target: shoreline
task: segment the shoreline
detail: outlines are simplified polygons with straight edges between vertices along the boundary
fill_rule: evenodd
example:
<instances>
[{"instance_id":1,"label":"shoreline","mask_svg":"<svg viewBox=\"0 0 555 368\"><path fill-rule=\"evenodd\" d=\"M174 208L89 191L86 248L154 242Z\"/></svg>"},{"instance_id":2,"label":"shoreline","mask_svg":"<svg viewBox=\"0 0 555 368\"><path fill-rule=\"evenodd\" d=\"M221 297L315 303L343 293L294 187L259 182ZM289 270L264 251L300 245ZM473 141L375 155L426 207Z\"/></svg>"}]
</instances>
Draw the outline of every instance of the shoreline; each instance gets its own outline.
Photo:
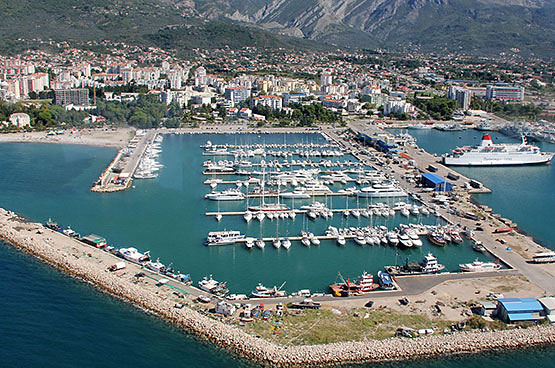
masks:
<instances>
[{"instance_id":1,"label":"shoreline","mask_svg":"<svg viewBox=\"0 0 555 368\"><path fill-rule=\"evenodd\" d=\"M134 132L134 128L118 128L117 130L105 129L84 129L75 133L66 133L59 135L48 136L46 132L35 131L22 133L22 132L0 134L0 143L33 143L71 145L78 145L115 148L120 149L126 145L130 138L130 132Z\"/></svg>"},{"instance_id":2,"label":"shoreline","mask_svg":"<svg viewBox=\"0 0 555 368\"><path fill-rule=\"evenodd\" d=\"M175 302L158 292L158 288L149 288L115 273L111 273L106 270L106 264L94 260L104 251L91 247L46 228L41 224L30 222L12 212L0 208L0 238L13 246L38 258L49 265L83 281L91 283L104 292L128 302L144 311L155 314L183 330L233 353L239 357L265 366L290 367L353 364L372 362L395 361L458 354L492 351L502 349L555 344L555 328L551 326L538 326L522 329L482 332L459 332L452 335L432 335L413 339L399 338L391 338L380 340L341 342L322 345L310 345L288 346L276 344L249 334L241 329L207 317L186 306L182 309L174 308Z\"/></svg>"}]
</instances>

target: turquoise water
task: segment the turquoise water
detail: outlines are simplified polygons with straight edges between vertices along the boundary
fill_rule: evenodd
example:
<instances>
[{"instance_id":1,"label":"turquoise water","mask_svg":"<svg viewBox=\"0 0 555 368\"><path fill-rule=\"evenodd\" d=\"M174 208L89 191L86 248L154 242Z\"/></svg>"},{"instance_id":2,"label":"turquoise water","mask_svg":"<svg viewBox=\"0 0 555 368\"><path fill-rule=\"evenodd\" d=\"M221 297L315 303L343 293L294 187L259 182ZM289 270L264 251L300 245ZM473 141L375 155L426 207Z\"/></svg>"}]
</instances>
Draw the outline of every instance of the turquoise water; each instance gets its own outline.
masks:
<instances>
[{"instance_id":1,"label":"turquoise water","mask_svg":"<svg viewBox=\"0 0 555 368\"><path fill-rule=\"evenodd\" d=\"M161 160L165 165L158 180L138 182L134 190L112 195L100 195L88 192L89 186L115 154L113 149L60 145L6 144L0 145L2 175L0 179L0 206L14 210L36 221L43 221L51 217L80 231L100 233L116 244L135 245L141 249L150 249L164 261L172 260L176 266L197 276L210 272L229 280L232 287L239 289L252 288L258 280L271 284L286 279L289 284L318 288L333 280L337 271L355 275L384 261L394 262L395 251L384 247L362 248L350 243L344 250L330 243L307 249L295 243L288 253L271 249L249 252L240 247L207 248L200 244L207 230L225 226L246 226L240 218L225 225L200 215L209 204L197 199L209 189L199 184L202 158L187 153L197 150L198 138L187 136L169 137L165 141ZM0 243L0 311L0 348L1 366L34 367L39 365L45 367L166 366L206 368L213 367L241 367L245 364L204 343L198 341L158 319L97 291L92 287L52 269L31 257ZM403 363L378 365L385 367L505 367L517 360L521 366L554 367L555 347L543 349ZM461 247L431 248L443 263L455 265L449 258L472 259L475 255ZM304 227L298 216L291 230ZM410 256L421 257L419 250ZM268 227L273 229L275 225L268 221Z\"/></svg>"},{"instance_id":2,"label":"turquoise water","mask_svg":"<svg viewBox=\"0 0 555 368\"><path fill-rule=\"evenodd\" d=\"M234 368L249 367L245 362L235 359L216 348L191 337L159 319L98 291L94 288L53 269L30 256L18 252L0 241L0 287L2 291L0 321L0 354L2 367L112 367L116 366L133 367L157 367ZM554 367L555 347L531 350L428 360L402 363L371 365L367 367L449 368L476 367L505 368L517 360L522 367Z\"/></svg>"},{"instance_id":3,"label":"turquoise water","mask_svg":"<svg viewBox=\"0 0 555 368\"><path fill-rule=\"evenodd\" d=\"M473 251L468 243L440 248L423 239L425 246L405 251L382 246L360 247L350 240L345 248L338 247L334 241L323 241L320 246L304 247L298 242L294 242L289 250L275 250L269 242L264 250L255 249L249 250L240 245L212 247L202 245L208 232L227 229L239 230L249 236L296 236L304 229L321 235L330 224L339 227L379 224L392 228L407 219L399 215L394 218L365 219L343 218L338 212L331 221L311 221L300 215L294 220L265 220L261 223L255 220L247 224L241 216L226 216L219 224L215 218L203 215L207 211L244 210L246 202L216 202L203 199L204 194L210 191L210 187L203 184L202 162L207 159L199 145L209 139L213 142L248 143L260 139L270 142L282 143L285 135L266 135L260 138L254 135L228 136L170 135L164 138L160 160L164 165L158 178L151 180L136 180L134 189L119 193L101 195L89 192L90 183L97 177L114 153L111 149L69 146L30 145L12 144L0 146L0 153L10 164L4 166L4 175L0 182L0 204L36 221L46 221L49 217L83 234L96 233L106 237L110 244L118 246L133 246L144 251L149 250L165 264L172 262L175 269L191 274L195 281L212 273L216 279L226 280L232 292L249 293L260 281L268 286L286 284L284 288L290 292L306 288L322 292L327 291L327 285L334 282L339 271L345 277L356 277L364 271L375 273L385 265L421 260L428 251L432 251L449 270L457 270L459 264L487 257ZM334 208L357 207L356 198L330 197L326 202ZM286 143L323 141L319 135L289 134ZM437 220L434 216L411 217L411 221L435 224ZM311 200L297 201L294 206L298 208ZM357 206L366 206L368 201L361 199ZM291 199L286 204L293 206Z\"/></svg>"},{"instance_id":4,"label":"turquoise water","mask_svg":"<svg viewBox=\"0 0 555 368\"><path fill-rule=\"evenodd\" d=\"M476 179L484 183L493 193L476 195L475 197L481 204L485 204L493 208L495 212L511 219L521 228L543 245L555 249L553 210L555 206L555 164L544 165L509 167L460 167L454 168L468 177ZM407 131L417 139L417 144L429 152L440 155L453 149L457 146L479 144L482 136L481 132L470 130L455 132L443 132L435 130L409 130ZM492 132L491 135L495 143L516 143L520 140L506 136L500 133ZM555 145L543 142L533 142L546 152L555 152Z\"/></svg>"}]
</instances>

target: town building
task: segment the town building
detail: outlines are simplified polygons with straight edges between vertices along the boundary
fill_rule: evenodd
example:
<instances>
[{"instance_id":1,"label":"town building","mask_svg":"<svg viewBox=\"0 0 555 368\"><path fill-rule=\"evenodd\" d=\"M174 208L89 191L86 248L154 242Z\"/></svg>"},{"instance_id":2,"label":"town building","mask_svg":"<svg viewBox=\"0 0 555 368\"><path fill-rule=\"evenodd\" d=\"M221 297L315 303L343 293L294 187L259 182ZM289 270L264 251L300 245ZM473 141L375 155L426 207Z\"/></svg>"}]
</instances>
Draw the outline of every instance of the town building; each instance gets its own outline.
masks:
<instances>
[{"instance_id":1,"label":"town building","mask_svg":"<svg viewBox=\"0 0 555 368\"><path fill-rule=\"evenodd\" d=\"M390 97L384 105L384 115L388 115L392 113L402 114L403 113L411 113L415 111L415 109L413 105L398 97Z\"/></svg>"},{"instance_id":2,"label":"town building","mask_svg":"<svg viewBox=\"0 0 555 368\"><path fill-rule=\"evenodd\" d=\"M486 98L488 99L500 101L520 101L520 102L524 100L524 87L518 86L509 86L491 85L486 86Z\"/></svg>"},{"instance_id":3,"label":"town building","mask_svg":"<svg viewBox=\"0 0 555 368\"><path fill-rule=\"evenodd\" d=\"M64 106L68 105L87 106L89 105L89 90L85 88L80 88L78 89L58 89L54 90L54 104Z\"/></svg>"},{"instance_id":4,"label":"town building","mask_svg":"<svg viewBox=\"0 0 555 368\"><path fill-rule=\"evenodd\" d=\"M452 100L456 100L458 106L465 110L469 110L471 100L472 92L468 89L464 87L456 86L453 85L449 87L447 94L447 98Z\"/></svg>"},{"instance_id":5,"label":"town building","mask_svg":"<svg viewBox=\"0 0 555 368\"><path fill-rule=\"evenodd\" d=\"M268 95L263 95L261 96L253 97L251 100L251 107L258 106L260 105L269 107L273 109L281 109L283 106L282 98L278 96Z\"/></svg>"},{"instance_id":6,"label":"town building","mask_svg":"<svg viewBox=\"0 0 555 368\"><path fill-rule=\"evenodd\" d=\"M251 96L251 89L247 87L227 87L225 90L224 95L227 100L229 100L235 105L245 101Z\"/></svg>"},{"instance_id":7,"label":"town building","mask_svg":"<svg viewBox=\"0 0 555 368\"><path fill-rule=\"evenodd\" d=\"M544 314L547 320L552 323L555 323L555 297L545 297L538 299L538 300L543 307L544 309Z\"/></svg>"}]
</instances>

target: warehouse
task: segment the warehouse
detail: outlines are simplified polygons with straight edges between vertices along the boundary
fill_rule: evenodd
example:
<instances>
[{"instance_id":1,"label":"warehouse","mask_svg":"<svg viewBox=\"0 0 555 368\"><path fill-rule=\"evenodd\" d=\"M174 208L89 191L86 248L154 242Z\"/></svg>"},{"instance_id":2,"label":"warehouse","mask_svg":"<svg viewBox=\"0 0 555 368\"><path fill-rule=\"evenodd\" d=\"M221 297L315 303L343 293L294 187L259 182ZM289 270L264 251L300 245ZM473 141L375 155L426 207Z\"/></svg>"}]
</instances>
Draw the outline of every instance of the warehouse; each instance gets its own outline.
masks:
<instances>
[{"instance_id":1,"label":"warehouse","mask_svg":"<svg viewBox=\"0 0 555 368\"><path fill-rule=\"evenodd\" d=\"M544 309L538 300L534 298L501 298L496 301L498 301L498 305L496 314L498 318L508 323L523 321L536 321L545 318L542 316Z\"/></svg>"},{"instance_id":2,"label":"warehouse","mask_svg":"<svg viewBox=\"0 0 555 368\"><path fill-rule=\"evenodd\" d=\"M436 174L432 173L423 173L421 180L422 185L429 188L433 188L436 191L450 191L453 189L452 184L440 176Z\"/></svg>"}]
</instances>

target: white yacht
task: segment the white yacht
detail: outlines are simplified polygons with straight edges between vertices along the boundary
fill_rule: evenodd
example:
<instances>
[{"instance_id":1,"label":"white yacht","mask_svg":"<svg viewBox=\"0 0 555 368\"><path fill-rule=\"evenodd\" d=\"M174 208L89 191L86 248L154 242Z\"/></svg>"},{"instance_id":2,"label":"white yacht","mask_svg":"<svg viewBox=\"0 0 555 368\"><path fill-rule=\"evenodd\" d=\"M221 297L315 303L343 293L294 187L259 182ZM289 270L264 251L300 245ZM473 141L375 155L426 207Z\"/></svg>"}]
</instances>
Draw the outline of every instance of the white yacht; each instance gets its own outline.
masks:
<instances>
[{"instance_id":1,"label":"white yacht","mask_svg":"<svg viewBox=\"0 0 555 368\"><path fill-rule=\"evenodd\" d=\"M219 192L212 192L205 195L205 198L210 200L219 201L225 201L242 200L246 197L245 196L240 190L236 189L229 189Z\"/></svg>"},{"instance_id":2,"label":"white yacht","mask_svg":"<svg viewBox=\"0 0 555 368\"><path fill-rule=\"evenodd\" d=\"M232 244L236 242L236 240L244 239L245 235L241 234L240 231L230 231L225 231L209 232L205 245L209 246L218 245L225 245Z\"/></svg>"},{"instance_id":3,"label":"white yacht","mask_svg":"<svg viewBox=\"0 0 555 368\"><path fill-rule=\"evenodd\" d=\"M406 197L407 193L401 188L390 183L377 183L370 186L361 188L357 195L360 197L382 198L391 197Z\"/></svg>"},{"instance_id":4,"label":"white yacht","mask_svg":"<svg viewBox=\"0 0 555 368\"><path fill-rule=\"evenodd\" d=\"M501 266L499 263L489 262L483 262L476 259L474 262L465 264L460 264L459 266L461 271L466 272L479 272L492 271L497 270L501 268Z\"/></svg>"},{"instance_id":5,"label":"white yacht","mask_svg":"<svg viewBox=\"0 0 555 368\"><path fill-rule=\"evenodd\" d=\"M306 193L302 190L293 190L295 191L287 192L283 192L279 194L280 197L286 199L309 199L310 197L310 195Z\"/></svg>"}]
</instances>

